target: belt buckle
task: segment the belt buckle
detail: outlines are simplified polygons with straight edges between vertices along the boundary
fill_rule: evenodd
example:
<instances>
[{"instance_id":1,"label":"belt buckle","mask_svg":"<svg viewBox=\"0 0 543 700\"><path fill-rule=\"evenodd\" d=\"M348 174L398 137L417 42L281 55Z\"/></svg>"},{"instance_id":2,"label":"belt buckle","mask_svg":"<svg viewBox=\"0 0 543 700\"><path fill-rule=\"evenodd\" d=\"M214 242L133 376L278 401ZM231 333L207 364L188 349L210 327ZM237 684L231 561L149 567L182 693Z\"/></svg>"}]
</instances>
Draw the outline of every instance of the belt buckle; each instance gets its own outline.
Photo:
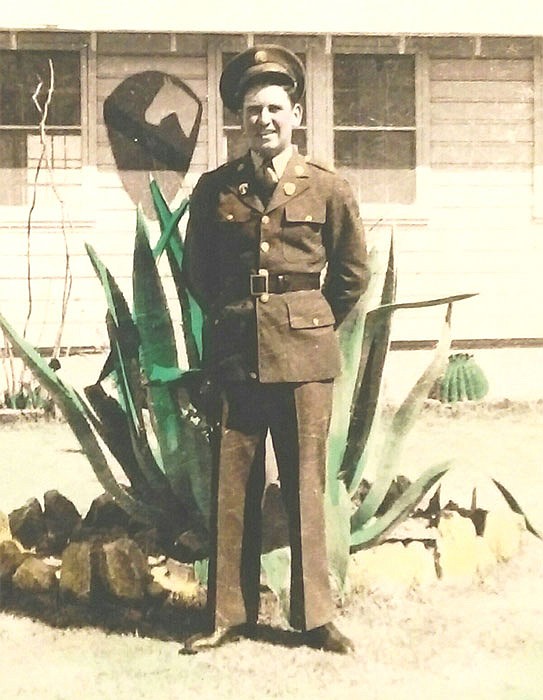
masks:
<instances>
[{"instance_id":1,"label":"belt buckle","mask_svg":"<svg viewBox=\"0 0 543 700\"><path fill-rule=\"evenodd\" d=\"M269 292L269 271L266 269L259 269L258 273L254 273L250 274L250 292L252 296L260 296Z\"/></svg>"}]
</instances>

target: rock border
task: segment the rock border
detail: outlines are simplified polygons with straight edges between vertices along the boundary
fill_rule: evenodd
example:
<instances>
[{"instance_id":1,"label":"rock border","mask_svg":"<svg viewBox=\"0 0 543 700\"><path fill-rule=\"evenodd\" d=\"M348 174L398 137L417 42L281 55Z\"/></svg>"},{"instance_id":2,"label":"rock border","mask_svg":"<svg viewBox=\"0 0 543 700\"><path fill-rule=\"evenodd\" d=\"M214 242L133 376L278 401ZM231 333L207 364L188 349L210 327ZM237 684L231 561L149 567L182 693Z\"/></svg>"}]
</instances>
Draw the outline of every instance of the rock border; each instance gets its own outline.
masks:
<instances>
[{"instance_id":1,"label":"rock border","mask_svg":"<svg viewBox=\"0 0 543 700\"><path fill-rule=\"evenodd\" d=\"M206 592L197 579L194 565L179 560L161 548L160 538L154 530L140 530L106 493L94 500L85 518L81 517L71 502L55 490L44 494L44 510L35 497L8 515L0 513L0 609L39 617L55 625L98 625L111 629L136 630L177 640L181 632L197 628L204 621ZM424 511L418 511L394 530L395 535L379 545L351 554L347 588L349 596L379 590L386 591L434 585L470 586L486 579L501 562L506 562L519 552L526 529L525 520L505 505L487 511L479 508L463 509L450 502L441 510L435 496ZM268 589L266 607L280 609L279 604Z\"/></svg>"}]
</instances>

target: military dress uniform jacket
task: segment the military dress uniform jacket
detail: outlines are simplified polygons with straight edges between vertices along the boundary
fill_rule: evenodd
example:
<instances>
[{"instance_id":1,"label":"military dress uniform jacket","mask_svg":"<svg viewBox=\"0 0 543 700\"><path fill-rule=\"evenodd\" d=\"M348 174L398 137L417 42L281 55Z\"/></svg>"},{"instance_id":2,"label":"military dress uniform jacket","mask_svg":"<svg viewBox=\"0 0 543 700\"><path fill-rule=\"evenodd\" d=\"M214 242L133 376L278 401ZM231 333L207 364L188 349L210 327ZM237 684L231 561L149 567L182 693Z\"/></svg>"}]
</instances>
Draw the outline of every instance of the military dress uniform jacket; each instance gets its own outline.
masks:
<instances>
[{"instance_id":1,"label":"military dress uniform jacket","mask_svg":"<svg viewBox=\"0 0 543 700\"><path fill-rule=\"evenodd\" d=\"M264 383L321 381L335 377L340 369L340 354L335 329L351 310L366 287L369 279L362 222L349 185L334 173L309 161L295 151L266 206L260 201L251 154L202 175L191 197L190 214L185 245L184 270L188 287L206 315L204 334L204 365L223 380L237 381L252 378ZM270 281L270 294L265 291L266 276Z\"/></svg>"}]
</instances>

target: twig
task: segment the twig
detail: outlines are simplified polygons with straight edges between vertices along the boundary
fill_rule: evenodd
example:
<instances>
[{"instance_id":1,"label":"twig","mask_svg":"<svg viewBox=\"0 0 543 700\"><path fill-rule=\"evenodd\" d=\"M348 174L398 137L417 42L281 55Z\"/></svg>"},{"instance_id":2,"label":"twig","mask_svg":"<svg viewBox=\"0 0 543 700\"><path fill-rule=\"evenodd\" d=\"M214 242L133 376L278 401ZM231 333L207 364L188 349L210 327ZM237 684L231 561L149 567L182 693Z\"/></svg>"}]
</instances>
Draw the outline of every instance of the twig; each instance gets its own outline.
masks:
<instances>
[{"instance_id":1,"label":"twig","mask_svg":"<svg viewBox=\"0 0 543 700\"><path fill-rule=\"evenodd\" d=\"M33 200L29 213L27 229L27 266L29 309L25 326L25 335L32 311L32 298L30 276L30 243L31 219L35 204L37 193L37 182L40 171L44 162L49 176L49 183L61 209L61 231L63 239L65 264L64 269L63 291L61 305L61 316L53 348L53 357L58 359L61 345L73 280L70 264L70 255L66 230L65 204L59 192L54 179L54 172L50 156L47 147L46 124L49 110L55 87L55 78L53 62L49 58L50 81L46 99L43 108L40 104L38 98L43 86L43 81L40 81L32 97L34 103L41 116L39 124L41 151L35 174L33 192Z\"/></svg>"}]
</instances>

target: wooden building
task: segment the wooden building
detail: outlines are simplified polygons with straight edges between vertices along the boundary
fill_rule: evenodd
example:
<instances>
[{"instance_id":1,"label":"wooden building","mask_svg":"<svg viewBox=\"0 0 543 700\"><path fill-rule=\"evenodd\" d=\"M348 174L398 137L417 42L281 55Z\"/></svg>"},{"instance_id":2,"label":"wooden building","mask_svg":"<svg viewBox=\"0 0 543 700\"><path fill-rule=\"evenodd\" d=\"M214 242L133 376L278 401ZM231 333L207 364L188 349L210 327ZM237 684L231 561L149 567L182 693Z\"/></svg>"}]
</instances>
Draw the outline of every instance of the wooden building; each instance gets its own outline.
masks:
<instances>
[{"instance_id":1,"label":"wooden building","mask_svg":"<svg viewBox=\"0 0 543 700\"><path fill-rule=\"evenodd\" d=\"M476 298L456 304L453 321L454 348L474 351L489 376L493 396L539 399L543 390L543 274L543 38L528 34L400 31L390 19L388 31L271 33L167 30L162 27L116 27L111 31L86 27L3 26L0 35L0 308L18 330L27 326L28 339L44 349L56 343L66 285L66 254L69 250L69 292L61 345L71 352L103 351L107 344L103 295L84 250L84 242L91 243L130 296L131 256L136 217L134 197L118 164L104 117L104 103L125 80L150 71L166 73L192 91L202 106L176 110L179 122L200 120L189 170L182 176L162 171L159 176L174 203L188 195L202 172L222 162L240 148L238 124L222 109L217 86L223 64L230 54L258 42L282 43L299 53L307 68L306 118L296 137L300 147L325 163L331 163L353 183L371 240L382 241L393 228L397 251L399 300L406 301L465 292L479 292ZM401 312L394 321L391 384L402 389L412 381L402 370L422 364L441 327L443 308ZM47 159L43 159L40 113L31 98L41 80L44 84L35 102L44 108L52 59L55 84L45 130ZM147 207L151 228L156 226Z\"/></svg>"}]
</instances>

